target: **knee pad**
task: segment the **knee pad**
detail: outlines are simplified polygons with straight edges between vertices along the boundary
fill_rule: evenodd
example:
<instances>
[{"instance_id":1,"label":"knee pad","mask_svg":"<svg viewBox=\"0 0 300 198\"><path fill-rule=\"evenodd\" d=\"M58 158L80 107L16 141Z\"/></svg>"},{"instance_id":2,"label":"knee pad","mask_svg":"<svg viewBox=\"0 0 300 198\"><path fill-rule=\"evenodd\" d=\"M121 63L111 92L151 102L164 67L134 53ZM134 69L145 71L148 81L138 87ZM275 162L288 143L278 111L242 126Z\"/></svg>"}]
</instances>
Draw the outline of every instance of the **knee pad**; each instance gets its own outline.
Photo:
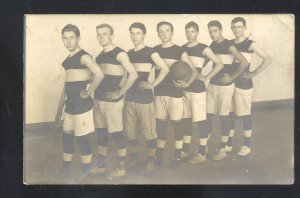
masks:
<instances>
[{"instance_id":1,"label":"knee pad","mask_svg":"<svg viewBox=\"0 0 300 198\"><path fill-rule=\"evenodd\" d=\"M97 137L98 143L98 145L106 147L108 146L108 134L107 129L101 128L96 128Z\"/></svg>"},{"instance_id":2,"label":"knee pad","mask_svg":"<svg viewBox=\"0 0 300 198\"><path fill-rule=\"evenodd\" d=\"M91 150L90 142L88 136L89 135L83 135L85 136L80 136L76 137L77 142L79 146L81 154L84 155L88 155L92 153Z\"/></svg>"},{"instance_id":3,"label":"knee pad","mask_svg":"<svg viewBox=\"0 0 300 198\"><path fill-rule=\"evenodd\" d=\"M182 119L182 128L184 132L184 136L185 135L191 136L192 135L193 123L191 118L184 118L186 119Z\"/></svg>"},{"instance_id":4,"label":"knee pad","mask_svg":"<svg viewBox=\"0 0 300 198\"><path fill-rule=\"evenodd\" d=\"M167 133L166 135L167 122L165 121L160 120L156 119L156 128L158 139L163 140L167 139L166 138L166 137Z\"/></svg>"},{"instance_id":5,"label":"knee pad","mask_svg":"<svg viewBox=\"0 0 300 198\"><path fill-rule=\"evenodd\" d=\"M125 137L122 131L120 132L118 132L112 133L112 136L116 145L117 148L120 149L125 148L126 144L125 146Z\"/></svg>"},{"instance_id":6,"label":"knee pad","mask_svg":"<svg viewBox=\"0 0 300 198\"><path fill-rule=\"evenodd\" d=\"M171 124L173 128L175 135L175 140L182 140L183 138L183 133L181 125L181 122L177 121L171 121Z\"/></svg>"},{"instance_id":7,"label":"knee pad","mask_svg":"<svg viewBox=\"0 0 300 198\"><path fill-rule=\"evenodd\" d=\"M246 115L248 116L243 116L242 120L243 118L243 126L244 130L251 130L252 128L252 120L250 115Z\"/></svg>"},{"instance_id":8,"label":"knee pad","mask_svg":"<svg viewBox=\"0 0 300 198\"><path fill-rule=\"evenodd\" d=\"M208 121L206 120L201 121L197 122L197 123L199 130L199 137L202 138L207 138L209 133L210 133L209 127L208 125Z\"/></svg>"},{"instance_id":9,"label":"knee pad","mask_svg":"<svg viewBox=\"0 0 300 198\"><path fill-rule=\"evenodd\" d=\"M73 154L74 152L74 135L70 134L67 134L63 132L62 135L63 151L64 153Z\"/></svg>"}]
</instances>

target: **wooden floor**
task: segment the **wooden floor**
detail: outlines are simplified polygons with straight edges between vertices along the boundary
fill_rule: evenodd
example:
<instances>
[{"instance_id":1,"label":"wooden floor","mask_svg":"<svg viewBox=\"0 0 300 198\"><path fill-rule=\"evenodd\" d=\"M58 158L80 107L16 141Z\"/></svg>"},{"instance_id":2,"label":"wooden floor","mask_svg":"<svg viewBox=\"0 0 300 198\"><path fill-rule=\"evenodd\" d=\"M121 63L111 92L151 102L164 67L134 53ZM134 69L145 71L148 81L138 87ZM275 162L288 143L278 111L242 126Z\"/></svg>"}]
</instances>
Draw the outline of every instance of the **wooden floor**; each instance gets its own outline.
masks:
<instances>
[{"instance_id":1,"label":"wooden floor","mask_svg":"<svg viewBox=\"0 0 300 198\"><path fill-rule=\"evenodd\" d=\"M76 154L72 166L72 170L73 176L70 180L71 183L90 184L291 184L294 180L294 113L292 109L281 109L270 111L258 111L253 113L253 137L251 141L252 145L252 154L246 157L238 157L236 154L242 143L242 128L239 120L236 124L237 128L233 145L233 152L226 158L220 161L214 161L210 159L218 146L220 139L219 123L217 119L214 120L215 125L209 145L208 158L204 163L196 165L191 165L184 163L179 167L172 170L169 166L170 157L174 154L173 143L174 136L170 129L166 149L164 167L158 168L151 174L145 175L138 167L132 168L128 168L127 176L121 179L115 180L111 182L106 180L103 176L92 175L85 177L80 177L80 158L77 145ZM44 127L27 130L24 135L24 182L28 184L57 184L62 183L55 177L62 164L61 158L62 152L62 146L59 133L53 136L53 127L46 126ZM113 145L110 141L111 147L108 159L109 168L108 173L114 166L116 153ZM141 155L139 161L144 162L145 146L144 141L141 140L140 147ZM196 150L198 135L194 133L191 151ZM94 154L96 152L96 134L92 133L90 137L93 145Z\"/></svg>"}]
</instances>

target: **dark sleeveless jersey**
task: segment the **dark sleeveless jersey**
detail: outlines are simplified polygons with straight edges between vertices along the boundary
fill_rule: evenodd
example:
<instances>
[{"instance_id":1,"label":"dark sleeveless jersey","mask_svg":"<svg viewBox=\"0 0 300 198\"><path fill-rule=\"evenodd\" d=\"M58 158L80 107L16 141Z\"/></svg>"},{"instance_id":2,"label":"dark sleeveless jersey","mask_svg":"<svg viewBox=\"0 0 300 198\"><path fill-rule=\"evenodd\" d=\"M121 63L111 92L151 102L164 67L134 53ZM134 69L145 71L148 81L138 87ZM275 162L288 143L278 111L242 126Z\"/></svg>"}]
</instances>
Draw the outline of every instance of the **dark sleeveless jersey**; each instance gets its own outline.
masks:
<instances>
[{"instance_id":1,"label":"dark sleeveless jersey","mask_svg":"<svg viewBox=\"0 0 300 198\"><path fill-rule=\"evenodd\" d=\"M65 82L65 91L67 98L65 102L66 104L65 112L71 114L79 114L84 113L92 109L93 107L93 101L91 97L84 99L81 98L80 95L81 90L86 90L87 85L89 81L76 81L74 82ZM81 64L81 57L86 54L89 54L83 50L80 50L80 51L73 55L74 56L68 57L63 61L62 66L66 69L64 70L73 69L88 69L86 66Z\"/></svg>"},{"instance_id":2,"label":"dark sleeveless jersey","mask_svg":"<svg viewBox=\"0 0 300 198\"><path fill-rule=\"evenodd\" d=\"M113 100L109 100L105 97L108 92L113 92L119 89L120 87L120 83L123 77L124 73L119 72L123 70L123 66L121 64L117 59L117 55L121 52L125 51L118 47L115 47L115 48L107 52L102 51L96 58L96 62L100 65L104 74L104 78L100 85L99 85L95 91L94 97L98 100L103 101L117 102L123 98L123 95L119 98ZM111 67L112 68L103 69L102 64L105 65L105 64Z\"/></svg>"},{"instance_id":3,"label":"dark sleeveless jersey","mask_svg":"<svg viewBox=\"0 0 300 198\"><path fill-rule=\"evenodd\" d=\"M249 49L253 41L247 38L245 40L240 43L235 43L233 39L232 42L237 49L245 58L248 62L249 64L242 74L246 72L246 73L249 72L250 68L251 60L253 53L253 51ZM254 86L253 85L252 79L245 81L239 76L235 81L235 85L237 88L244 89L250 89ZM240 64L238 60L235 60L234 65L235 68L239 67Z\"/></svg>"},{"instance_id":4,"label":"dark sleeveless jersey","mask_svg":"<svg viewBox=\"0 0 300 198\"><path fill-rule=\"evenodd\" d=\"M232 84L233 82L225 84L221 84L220 80L224 74L228 74L230 75L234 72L233 63L234 57L229 50L229 47L233 45L234 44L230 41L226 39L224 39L221 43L213 42L211 43L210 47L212 50L219 58L224 65L224 68L220 71L212 78L211 77L210 83L213 84L222 86L226 86ZM214 64L213 67L215 66Z\"/></svg>"},{"instance_id":5,"label":"dark sleeveless jersey","mask_svg":"<svg viewBox=\"0 0 300 198\"><path fill-rule=\"evenodd\" d=\"M151 55L156 52L150 47L147 46L137 51L134 51L134 49L129 50L128 55L136 70L138 74L138 78L132 86L127 92L125 98L126 100L142 104L147 104L153 102L153 94L152 90L146 89L147 90L142 90L138 89L138 84L143 81L148 81L149 74L154 64L152 60Z\"/></svg>"},{"instance_id":6,"label":"dark sleeveless jersey","mask_svg":"<svg viewBox=\"0 0 300 198\"><path fill-rule=\"evenodd\" d=\"M154 88L154 95L157 96L168 96L178 98L183 97L183 90L179 88L175 87L175 86L172 81L172 79L170 73L165 77L165 78L159 85ZM182 48L176 45L174 45L170 47L164 48L160 46L162 45L157 45L159 46L154 47L154 50L159 53L160 57L166 61L167 63L169 59L171 61L176 61L181 60L181 57L184 52ZM156 77L159 73L160 71L157 67L155 70L155 75Z\"/></svg>"},{"instance_id":7,"label":"dark sleeveless jersey","mask_svg":"<svg viewBox=\"0 0 300 198\"><path fill-rule=\"evenodd\" d=\"M187 44L182 46L182 49L187 52L187 53L193 64L196 68L197 69L199 74L201 74L202 68L205 61L205 57L203 56L203 52L208 46L204 44L200 43L192 47L188 47ZM202 81L198 79L192 82L192 84L187 88L183 90L191 92L200 93L206 91L205 83Z\"/></svg>"}]
</instances>

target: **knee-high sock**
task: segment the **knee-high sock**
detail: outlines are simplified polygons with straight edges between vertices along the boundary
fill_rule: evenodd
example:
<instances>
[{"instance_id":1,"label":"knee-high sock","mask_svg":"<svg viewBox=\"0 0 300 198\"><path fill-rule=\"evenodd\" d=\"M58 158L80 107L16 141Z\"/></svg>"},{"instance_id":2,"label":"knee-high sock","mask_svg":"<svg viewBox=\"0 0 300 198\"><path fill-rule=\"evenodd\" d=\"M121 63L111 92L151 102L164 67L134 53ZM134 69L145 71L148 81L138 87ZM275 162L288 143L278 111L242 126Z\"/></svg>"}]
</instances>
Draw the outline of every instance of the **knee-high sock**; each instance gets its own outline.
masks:
<instances>
[{"instance_id":1,"label":"knee-high sock","mask_svg":"<svg viewBox=\"0 0 300 198\"><path fill-rule=\"evenodd\" d=\"M244 145L248 147L250 147L250 141L252 134L252 120L251 115L246 115L248 116L243 116L243 120L244 136Z\"/></svg>"},{"instance_id":2,"label":"knee-high sock","mask_svg":"<svg viewBox=\"0 0 300 198\"><path fill-rule=\"evenodd\" d=\"M183 131L181 126L181 122L179 121L171 121L171 124L175 134L175 156L176 158L180 158L181 150L182 152L183 142Z\"/></svg>"},{"instance_id":3,"label":"knee-high sock","mask_svg":"<svg viewBox=\"0 0 300 198\"><path fill-rule=\"evenodd\" d=\"M197 122L197 123L199 130L199 152L201 155L205 155L207 151L207 146L208 140L209 136L208 138L210 131L209 133L208 121L206 120L201 121Z\"/></svg>"},{"instance_id":4,"label":"knee-high sock","mask_svg":"<svg viewBox=\"0 0 300 198\"><path fill-rule=\"evenodd\" d=\"M123 131L118 131L120 132L116 132L112 133L112 137L113 137L115 143L118 150L118 160L119 166L120 168L124 168L125 162L126 153L126 149L125 136L124 137Z\"/></svg>"},{"instance_id":5,"label":"knee-high sock","mask_svg":"<svg viewBox=\"0 0 300 198\"><path fill-rule=\"evenodd\" d=\"M63 168L68 169L70 168L70 165L73 157L74 149L74 135L72 134L68 134L64 132L62 134L63 153Z\"/></svg>"},{"instance_id":6,"label":"knee-high sock","mask_svg":"<svg viewBox=\"0 0 300 198\"><path fill-rule=\"evenodd\" d=\"M108 147L109 135L107 131L107 129L101 128L96 128L97 137L98 143L98 151L97 166L99 167L103 167L105 166L105 162L108 151Z\"/></svg>"},{"instance_id":7,"label":"knee-high sock","mask_svg":"<svg viewBox=\"0 0 300 198\"><path fill-rule=\"evenodd\" d=\"M167 125L167 121L163 121L158 119L156 119L156 123L157 139L157 147L156 156L160 159L162 157L164 148L165 148L166 139L167 135L166 131Z\"/></svg>"},{"instance_id":8,"label":"knee-high sock","mask_svg":"<svg viewBox=\"0 0 300 198\"><path fill-rule=\"evenodd\" d=\"M153 139L151 140L147 140L148 157L148 161L153 160L156 152L156 145L157 139Z\"/></svg>"},{"instance_id":9,"label":"knee-high sock","mask_svg":"<svg viewBox=\"0 0 300 198\"><path fill-rule=\"evenodd\" d=\"M220 150L221 148L225 148L225 147L228 141L229 131L229 116L220 116L221 124L221 131L222 129L221 134L222 135L221 139Z\"/></svg>"},{"instance_id":10,"label":"knee-high sock","mask_svg":"<svg viewBox=\"0 0 300 198\"><path fill-rule=\"evenodd\" d=\"M192 136L193 125L192 120L191 118L185 118L187 119L182 119L181 124L182 122L182 128L184 132L183 141L183 152L188 153L190 149L191 140Z\"/></svg>"},{"instance_id":11,"label":"knee-high sock","mask_svg":"<svg viewBox=\"0 0 300 198\"><path fill-rule=\"evenodd\" d=\"M86 171L90 169L91 162L92 156L92 151L90 143L88 136L89 135L86 135L82 136L78 136L77 135L76 140L79 146L81 154L81 162L83 170Z\"/></svg>"},{"instance_id":12,"label":"knee-high sock","mask_svg":"<svg viewBox=\"0 0 300 198\"><path fill-rule=\"evenodd\" d=\"M235 119L236 117L234 113L230 112L229 117L229 135L228 139L227 146L232 146L234 133L235 131Z\"/></svg>"}]
</instances>

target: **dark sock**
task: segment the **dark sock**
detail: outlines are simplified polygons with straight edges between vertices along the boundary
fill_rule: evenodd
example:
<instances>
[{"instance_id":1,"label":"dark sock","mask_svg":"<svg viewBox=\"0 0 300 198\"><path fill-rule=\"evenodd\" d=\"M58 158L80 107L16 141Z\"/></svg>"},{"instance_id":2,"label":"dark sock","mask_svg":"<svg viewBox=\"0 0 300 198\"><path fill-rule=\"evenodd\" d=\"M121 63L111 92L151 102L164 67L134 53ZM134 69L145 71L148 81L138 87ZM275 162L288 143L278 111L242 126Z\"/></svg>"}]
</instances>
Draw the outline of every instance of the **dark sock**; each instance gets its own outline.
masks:
<instances>
[{"instance_id":1,"label":"dark sock","mask_svg":"<svg viewBox=\"0 0 300 198\"><path fill-rule=\"evenodd\" d=\"M182 119L182 128L184 132L184 138L183 147L182 149L184 153L189 153L191 141L193 124L191 118L186 118L188 119Z\"/></svg>"}]
</instances>

